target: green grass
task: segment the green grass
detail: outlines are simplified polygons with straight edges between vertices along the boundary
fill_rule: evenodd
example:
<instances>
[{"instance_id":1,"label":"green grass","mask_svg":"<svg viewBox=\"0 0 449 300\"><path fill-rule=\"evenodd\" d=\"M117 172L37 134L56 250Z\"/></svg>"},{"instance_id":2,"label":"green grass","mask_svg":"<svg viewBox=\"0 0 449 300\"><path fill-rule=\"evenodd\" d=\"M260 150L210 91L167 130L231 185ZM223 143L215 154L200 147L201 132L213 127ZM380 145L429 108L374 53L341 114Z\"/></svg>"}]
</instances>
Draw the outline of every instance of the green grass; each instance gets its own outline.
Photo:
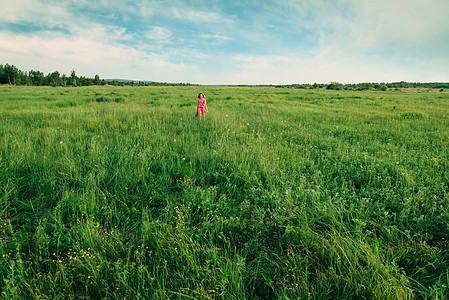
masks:
<instances>
[{"instance_id":1,"label":"green grass","mask_svg":"<svg viewBox=\"0 0 449 300\"><path fill-rule=\"evenodd\" d=\"M134 87L32 88L0 87L0 292L3 299L58 299L63 298L152 299L308 299L408 299L421 298L444 299L449 297L449 94L422 91L406 92L299 90L295 89L212 87ZM195 118L196 94L203 92L208 100L209 114L201 120Z\"/></svg>"}]
</instances>

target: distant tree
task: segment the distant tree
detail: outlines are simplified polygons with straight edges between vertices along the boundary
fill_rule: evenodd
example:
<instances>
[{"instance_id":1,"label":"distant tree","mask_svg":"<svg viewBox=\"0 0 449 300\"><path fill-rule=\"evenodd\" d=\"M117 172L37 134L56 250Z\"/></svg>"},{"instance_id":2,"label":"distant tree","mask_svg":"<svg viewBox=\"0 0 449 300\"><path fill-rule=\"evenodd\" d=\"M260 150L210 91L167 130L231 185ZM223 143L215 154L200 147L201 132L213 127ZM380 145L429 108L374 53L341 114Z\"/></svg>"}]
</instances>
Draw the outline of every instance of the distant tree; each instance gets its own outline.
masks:
<instances>
[{"instance_id":1,"label":"distant tree","mask_svg":"<svg viewBox=\"0 0 449 300\"><path fill-rule=\"evenodd\" d=\"M63 86L67 86L68 78L64 73L61 77L61 85Z\"/></svg>"},{"instance_id":2,"label":"distant tree","mask_svg":"<svg viewBox=\"0 0 449 300\"><path fill-rule=\"evenodd\" d=\"M84 86L88 85L86 83L86 78L82 76L80 76L78 80L78 86Z\"/></svg>"},{"instance_id":3,"label":"distant tree","mask_svg":"<svg viewBox=\"0 0 449 300\"><path fill-rule=\"evenodd\" d=\"M298 89L304 89L309 88L310 85L306 84L293 84L292 87Z\"/></svg>"},{"instance_id":4,"label":"distant tree","mask_svg":"<svg viewBox=\"0 0 449 300\"><path fill-rule=\"evenodd\" d=\"M31 70L29 73L29 76L31 80L31 84L37 86L42 86L44 82L44 75L42 72L38 71Z\"/></svg>"},{"instance_id":5,"label":"distant tree","mask_svg":"<svg viewBox=\"0 0 449 300\"><path fill-rule=\"evenodd\" d=\"M90 86L94 84L94 79L82 76L79 79L79 85L82 86Z\"/></svg>"},{"instance_id":6,"label":"distant tree","mask_svg":"<svg viewBox=\"0 0 449 300\"><path fill-rule=\"evenodd\" d=\"M384 84L376 84L372 86L374 87L373 88L377 90L384 91L385 91L387 90L387 86Z\"/></svg>"},{"instance_id":7,"label":"distant tree","mask_svg":"<svg viewBox=\"0 0 449 300\"><path fill-rule=\"evenodd\" d=\"M31 76L30 78L29 73L27 75L27 72L24 72L24 76L22 80L23 82L22 84L29 86L33 85L31 80Z\"/></svg>"},{"instance_id":8,"label":"distant tree","mask_svg":"<svg viewBox=\"0 0 449 300\"><path fill-rule=\"evenodd\" d=\"M70 78L69 85L76 87L77 85L78 78L75 71L73 69L71 72Z\"/></svg>"},{"instance_id":9,"label":"distant tree","mask_svg":"<svg viewBox=\"0 0 449 300\"><path fill-rule=\"evenodd\" d=\"M326 88L330 90L342 90L344 86L343 85L342 83L336 82L331 82Z\"/></svg>"},{"instance_id":10,"label":"distant tree","mask_svg":"<svg viewBox=\"0 0 449 300\"><path fill-rule=\"evenodd\" d=\"M395 88L405 88L409 87L409 83L402 81L400 82L392 83Z\"/></svg>"},{"instance_id":11,"label":"distant tree","mask_svg":"<svg viewBox=\"0 0 449 300\"><path fill-rule=\"evenodd\" d=\"M63 85L62 84L62 80L58 71L55 71L47 75L48 79L48 85L54 86L54 87Z\"/></svg>"},{"instance_id":12,"label":"distant tree","mask_svg":"<svg viewBox=\"0 0 449 300\"><path fill-rule=\"evenodd\" d=\"M94 85L100 85L101 83L100 77L97 75L95 75L94 81Z\"/></svg>"},{"instance_id":13,"label":"distant tree","mask_svg":"<svg viewBox=\"0 0 449 300\"><path fill-rule=\"evenodd\" d=\"M372 85L371 83L366 83L367 82L363 83L359 83L357 86L357 89L361 91L367 90L371 89Z\"/></svg>"},{"instance_id":14,"label":"distant tree","mask_svg":"<svg viewBox=\"0 0 449 300\"><path fill-rule=\"evenodd\" d=\"M26 85L26 80L27 74L21 70L17 69L16 73L15 74L15 85Z\"/></svg>"},{"instance_id":15,"label":"distant tree","mask_svg":"<svg viewBox=\"0 0 449 300\"><path fill-rule=\"evenodd\" d=\"M0 64L0 84L4 84L8 82L7 80L7 76L4 68L2 64Z\"/></svg>"},{"instance_id":16,"label":"distant tree","mask_svg":"<svg viewBox=\"0 0 449 300\"><path fill-rule=\"evenodd\" d=\"M4 69L8 82L7 83L14 85L16 84L16 80L19 74L19 72L18 68L13 65L5 64Z\"/></svg>"}]
</instances>

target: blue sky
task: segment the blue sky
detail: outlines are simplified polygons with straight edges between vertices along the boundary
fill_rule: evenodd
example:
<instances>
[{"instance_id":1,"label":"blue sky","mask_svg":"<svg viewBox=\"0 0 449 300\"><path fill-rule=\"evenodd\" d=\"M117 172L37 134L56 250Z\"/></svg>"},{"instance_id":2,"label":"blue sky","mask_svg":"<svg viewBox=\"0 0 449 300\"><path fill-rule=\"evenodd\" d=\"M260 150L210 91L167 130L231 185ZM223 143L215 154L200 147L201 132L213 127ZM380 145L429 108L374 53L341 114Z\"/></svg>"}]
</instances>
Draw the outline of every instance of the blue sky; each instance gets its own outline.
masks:
<instances>
[{"instance_id":1,"label":"blue sky","mask_svg":"<svg viewBox=\"0 0 449 300\"><path fill-rule=\"evenodd\" d=\"M449 0L443 0L245 0L208 1L198 0L146 0L142 1L104 0L0 0L0 64L13 64L23 70L40 70L47 74L56 70L67 75L74 69L79 75L93 77L96 73L102 78L124 78L128 79L206 84L261 84L322 83L336 81L344 83L408 81L449 81Z\"/></svg>"}]
</instances>

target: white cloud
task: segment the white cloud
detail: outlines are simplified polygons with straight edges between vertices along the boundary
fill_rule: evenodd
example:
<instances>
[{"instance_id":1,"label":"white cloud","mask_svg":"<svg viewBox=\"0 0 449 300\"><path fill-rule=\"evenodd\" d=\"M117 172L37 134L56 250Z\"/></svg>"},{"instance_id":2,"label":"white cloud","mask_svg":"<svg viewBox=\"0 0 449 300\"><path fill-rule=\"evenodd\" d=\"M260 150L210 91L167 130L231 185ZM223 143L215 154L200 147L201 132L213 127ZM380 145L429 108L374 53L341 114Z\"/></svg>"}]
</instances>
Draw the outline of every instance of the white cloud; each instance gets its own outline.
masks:
<instances>
[{"instance_id":1,"label":"white cloud","mask_svg":"<svg viewBox=\"0 0 449 300\"><path fill-rule=\"evenodd\" d=\"M174 7L171 10L171 12L173 17L180 20L186 20L190 22L199 23L218 23L222 24L229 23L233 23L233 21L227 17L218 13L213 11L197 10L192 9L188 8L186 9Z\"/></svg>"},{"instance_id":2,"label":"white cloud","mask_svg":"<svg viewBox=\"0 0 449 300\"><path fill-rule=\"evenodd\" d=\"M38 12L37 13L41 12L41 6L37 3L36 3L31 0L18 0L14 1L11 1L7 4L2 2L0 13L0 20L6 22L15 22L19 20L29 20L31 17L29 12L34 9Z\"/></svg>"},{"instance_id":3,"label":"white cloud","mask_svg":"<svg viewBox=\"0 0 449 300\"><path fill-rule=\"evenodd\" d=\"M229 41L234 39L230 37L225 35L213 34L203 34L199 37L206 39L216 40L221 41Z\"/></svg>"},{"instance_id":4,"label":"white cloud","mask_svg":"<svg viewBox=\"0 0 449 300\"><path fill-rule=\"evenodd\" d=\"M346 0L351 6L356 14L356 20L347 20L351 36L356 38L356 45L364 49L387 47L403 48L416 46L435 47L435 43L439 43L444 40L448 41L449 29L449 2L445 0L431 0L427 1L413 0L398 0L394 1L388 0L370 1L370 2L350 0Z\"/></svg>"},{"instance_id":5,"label":"white cloud","mask_svg":"<svg viewBox=\"0 0 449 300\"><path fill-rule=\"evenodd\" d=\"M429 68L425 68L426 63L419 65L401 66L393 61L374 57L367 58L359 55L348 55L344 56L339 53L335 54L331 51L329 54L324 52L310 58L297 57L271 56L261 56L255 57L237 56L233 57L233 61L240 66L240 70L234 73L231 78L233 84L275 84L298 83L328 83L334 81L345 83L370 82L389 82L405 80L406 81L422 81L424 77L429 81L444 81L444 74L449 75L444 66L440 66L434 61Z\"/></svg>"},{"instance_id":6,"label":"white cloud","mask_svg":"<svg viewBox=\"0 0 449 300\"><path fill-rule=\"evenodd\" d=\"M326 0L305 1L283 0L278 0L279 4L286 10L296 11L297 17L293 22L311 30L319 36L323 47L335 44L344 48L352 48L366 51L375 50L400 50L408 47L421 46L427 49L435 49L437 45L449 47L449 0L431 0L427 1L417 0L378 0L374 1L362 0L339 0L330 2Z\"/></svg>"},{"instance_id":7,"label":"white cloud","mask_svg":"<svg viewBox=\"0 0 449 300\"><path fill-rule=\"evenodd\" d=\"M116 58L118 57L129 56L129 52L124 48L109 46L88 37L79 37L67 38L63 37L49 38L38 37L16 36L0 33L0 51L2 57L11 62L27 60L32 62L33 68L49 71L53 69L58 69L62 66L67 66L68 69L83 65L87 66L92 65L99 61L108 60L112 57ZM67 72L67 69L59 71Z\"/></svg>"},{"instance_id":8,"label":"white cloud","mask_svg":"<svg viewBox=\"0 0 449 300\"><path fill-rule=\"evenodd\" d=\"M63 74L69 74L73 68L80 75L92 77L97 73L102 78L124 78L136 80L148 80L174 82L206 82L206 78L196 65L170 62L169 58L165 55L153 54L148 54L132 47L106 44L96 40L81 36L70 38L51 38L15 36L0 32L0 57L10 63L25 71L33 69L48 73L57 70Z\"/></svg>"},{"instance_id":9,"label":"white cloud","mask_svg":"<svg viewBox=\"0 0 449 300\"><path fill-rule=\"evenodd\" d=\"M295 54L287 49L285 56L292 59L291 66L282 67L282 72L275 67L282 62L275 57L258 57L259 62L248 62L244 64L245 71L240 74L242 80L256 79L277 82L287 81L292 82L328 82L332 81L349 82L372 81L397 81L401 80L418 81L447 81L449 77L449 56L443 53L449 53L449 2L445 0L432 0L424 2L420 0L382 0L376 1L354 0L340 0L333 2L323 0L307 1L279 0L278 3L286 9L296 11L298 26L304 26L319 36L319 46L307 54Z\"/></svg>"},{"instance_id":10,"label":"white cloud","mask_svg":"<svg viewBox=\"0 0 449 300\"><path fill-rule=\"evenodd\" d=\"M249 18L238 18L231 13L225 14L218 3L204 4L198 10L190 3L179 1L170 7L163 1L152 0L129 3L121 1L108 1L68 0L63 2L38 0L14 0L3 6L0 12L0 25L10 23L35 25L34 31L10 34L11 30L0 30L0 56L4 63L12 63L24 70L37 69L47 72L58 70L65 74L74 68L79 75L94 76L96 72L103 78L117 77L144 80L214 84L239 84L323 82L397 81L401 80L420 81L447 81L449 77L449 20L449 2L445 0L381 0L377 1L357 0L316 1L294 0L277 0L270 4L262 4L257 12L245 11ZM130 21L136 18L133 27L127 27L124 17ZM301 33L312 37L305 42ZM88 13L79 13L87 9Z\"/></svg>"},{"instance_id":11,"label":"white cloud","mask_svg":"<svg viewBox=\"0 0 449 300\"><path fill-rule=\"evenodd\" d=\"M2 5L2 9L0 11L0 20L4 22L29 22L42 25L49 26L60 24L65 24L74 22L76 20L70 12L62 5L53 5L31 0L17 0L15 1L10 1L7 5Z\"/></svg>"},{"instance_id":12,"label":"white cloud","mask_svg":"<svg viewBox=\"0 0 449 300\"><path fill-rule=\"evenodd\" d=\"M171 43L171 40L172 34L171 30L161 27L155 26L151 28L151 30L147 33L146 37L158 43Z\"/></svg>"}]
</instances>

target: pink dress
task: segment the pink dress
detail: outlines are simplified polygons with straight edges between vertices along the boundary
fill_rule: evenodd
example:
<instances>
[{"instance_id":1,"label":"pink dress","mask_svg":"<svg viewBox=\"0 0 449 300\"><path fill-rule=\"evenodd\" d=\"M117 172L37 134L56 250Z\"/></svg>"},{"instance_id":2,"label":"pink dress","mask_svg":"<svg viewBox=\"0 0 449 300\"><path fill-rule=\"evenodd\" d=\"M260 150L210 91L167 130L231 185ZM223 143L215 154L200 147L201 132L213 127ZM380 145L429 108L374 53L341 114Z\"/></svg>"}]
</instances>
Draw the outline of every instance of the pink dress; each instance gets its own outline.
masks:
<instances>
[{"instance_id":1,"label":"pink dress","mask_svg":"<svg viewBox=\"0 0 449 300\"><path fill-rule=\"evenodd\" d=\"M204 99L198 98L198 103L197 110L198 114L206 114L205 107L205 105L206 99L202 98Z\"/></svg>"}]
</instances>

